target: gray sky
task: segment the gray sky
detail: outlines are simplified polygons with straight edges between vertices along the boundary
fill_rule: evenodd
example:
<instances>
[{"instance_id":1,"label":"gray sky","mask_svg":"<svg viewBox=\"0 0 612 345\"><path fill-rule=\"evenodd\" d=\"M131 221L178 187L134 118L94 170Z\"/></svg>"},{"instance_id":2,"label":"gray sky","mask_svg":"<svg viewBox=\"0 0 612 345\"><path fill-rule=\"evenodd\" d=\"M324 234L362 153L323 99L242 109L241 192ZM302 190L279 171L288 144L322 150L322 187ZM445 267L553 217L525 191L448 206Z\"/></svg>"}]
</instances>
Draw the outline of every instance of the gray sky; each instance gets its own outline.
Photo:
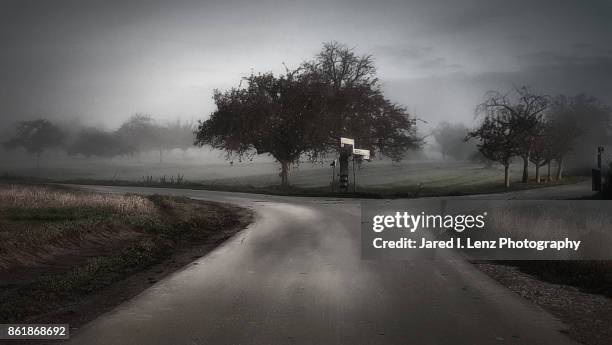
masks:
<instances>
[{"instance_id":1,"label":"gray sky","mask_svg":"<svg viewBox=\"0 0 612 345\"><path fill-rule=\"evenodd\" d=\"M612 0L566 1L509 0L401 1L152 1L114 1L0 0L0 124L36 117L78 119L86 124L114 127L134 112L147 112L159 119L203 119L213 110L212 89L236 86L241 77L251 72L283 71L283 62L292 67L313 56L325 41L336 40L355 48L358 53L373 54L387 95L433 125L441 120L472 122L474 108L487 90L526 84L547 94L587 92L612 104Z\"/></svg>"}]
</instances>

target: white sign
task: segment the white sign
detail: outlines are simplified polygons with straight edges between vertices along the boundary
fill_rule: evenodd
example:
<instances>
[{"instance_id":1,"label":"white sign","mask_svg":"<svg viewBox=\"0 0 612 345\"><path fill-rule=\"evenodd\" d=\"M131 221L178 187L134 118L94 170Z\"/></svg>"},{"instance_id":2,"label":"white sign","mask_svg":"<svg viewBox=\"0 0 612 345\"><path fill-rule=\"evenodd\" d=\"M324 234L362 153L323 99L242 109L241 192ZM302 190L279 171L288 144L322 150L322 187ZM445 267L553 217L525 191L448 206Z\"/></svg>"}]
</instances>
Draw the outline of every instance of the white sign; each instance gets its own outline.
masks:
<instances>
[{"instance_id":1,"label":"white sign","mask_svg":"<svg viewBox=\"0 0 612 345\"><path fill-rule=\"evenodd\" d=\"M351 145L352 147L356 146L354 144L354 139L347 138L341 137L340 140L340 147L344 147L344 145Z\"/></svg>"},{"instance_id":2,"label":"white sign","mask_svg":"<svg viewBox=\"0 0 612 345\"><path fill-rule=\"evenodd\" d=\"M368 160L370 157L370 150L362 149L353 149L353 154L355 155L359 155L364 157L362 158Z\"/></svg>"}]
</instances>

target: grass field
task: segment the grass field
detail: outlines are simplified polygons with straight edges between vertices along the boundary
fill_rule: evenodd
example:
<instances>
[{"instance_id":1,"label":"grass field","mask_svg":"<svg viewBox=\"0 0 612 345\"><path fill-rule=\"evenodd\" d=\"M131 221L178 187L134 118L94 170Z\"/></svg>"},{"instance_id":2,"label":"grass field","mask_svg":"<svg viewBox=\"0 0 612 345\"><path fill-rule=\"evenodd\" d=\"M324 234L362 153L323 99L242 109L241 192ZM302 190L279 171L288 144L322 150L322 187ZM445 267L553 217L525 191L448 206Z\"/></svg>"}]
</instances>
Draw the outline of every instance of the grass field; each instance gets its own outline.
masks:
<instances>
[{"instance_id":1,"label":"grass field","mask_svg":"<svg viewBox=\"0 0 612 345\"><path fill-rule=\"evenodd\" d=\"M174 197L127 195L109 195L45 186L0 184L0 323L22 322L38 316L77 304L83 299L95 292L162 261L192 246L204 243L219 243L250 222L251 212L233 206Z\"/></svg>"},{"instance_id":2,"label":"grass field","mask_svg":"<svg viewBox=\"0 0 612 345\"><path fill-rule=\"evenodd\" d=\"M316 164L304 163L293 166L290 172L291 189L279 190L279 168L277 163L267 160L229 164L219 159L207 161L194 156L186 159L176 159L161 163L149 160L142 163L127 159L102 160L79 158L66 158L48 162L39 170L15 163L0 164L0 173L4 172L4 177L21 177L26 176L55 181L83 183L149 185L162 186L167 184L193 188L203 188L224 190L318 196L330 195L331 189L332 170L328 162ZM365 162L355 169L356 188L357 196L366 197L409 197L487 193L504 191L503 182L503 170L499 166L488 167L470 162L429 160L406 160L399 163L376 159L371 162ZM534 188L535 184L525 185L520 183L521 166L517 164L511 167L512 189ZM351 166L350 180L352 184L353 178ZM570 179L564 182L576 182Z\"/></svg>"}]
</instances>

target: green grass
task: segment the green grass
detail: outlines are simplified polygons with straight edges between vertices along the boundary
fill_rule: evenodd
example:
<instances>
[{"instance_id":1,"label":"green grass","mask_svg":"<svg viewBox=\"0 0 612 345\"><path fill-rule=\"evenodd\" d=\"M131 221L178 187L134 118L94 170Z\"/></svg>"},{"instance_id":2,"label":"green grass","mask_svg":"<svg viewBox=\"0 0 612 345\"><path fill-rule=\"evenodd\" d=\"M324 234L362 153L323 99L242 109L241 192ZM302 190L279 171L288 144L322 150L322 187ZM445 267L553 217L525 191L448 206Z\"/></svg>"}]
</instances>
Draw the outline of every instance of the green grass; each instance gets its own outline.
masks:
<instances>
[{"instance_id":1,"label":"green grass","mask_svg":"<svg viewBox=\"0 0 612 345\"><path fill-rule=\"evenodd\" d=\"M45 174L49 178L35 178L31 180L20 175L6 175L0 180L11 181L29 181L108 185L179 188L295 196L321 197L376 198L412 198L428 196L448 196L505 192L550 186L551 184L520 183L522 167L516 164L511 167L511 187L507 189L503 186L503 170L497 166L487 167L469 162L437 161L405 161L398 163L376 160L362 164L360 169L355 170L357 185L355 193L351 184L348 193L331 192L331 168L327 165L316 165L305 163L292 167L289 178L292 186L285 188L279 188L280 179L273 163L243 163L232 166L215 164L154 164L130 165L118 162L112 168L100 166L96 171L88 171L84 167L74 164L61 170L63 177L59 177L59 171L52 170ZM180 183L170 183L168 176L178 173L186 178ZM570 177L563 180L560 184L575 183L582 178ZM352 182L352 170L350 176Z\"/></svg>"},{"instance_id":2,"label":"green grass","mask_svg":"<svg viewBox=\"0 0 612 345\"><path fill-rule=\"evenodd\" d=\"M411 185L393 184L369 187L358 185L354 193L351 185L348 192L332 192L330 187L303 187L292 185L284 188L276 184L265 186L200 183L188 182L180 184L167 184L155 182L149 183L143 183L136 181L86 180L71 180L62 182L70 184L95 185L133 186L142 187L167 188L188 189L250 193L272 195L307 197L332 197L377 199L386 198L412 198L446 196L454 196L508 192L576 183L584 180L586 177L573 176L564 178L560 183L542 183L538 184L532 183L514 183L508 189L498 182L466 183L453 183L445 184L441 182L434 184L419 184ZM456 177L458 181L462 177Z\"/></svg>"},{"instance_id":3,"label":"green grass","mask_svg":"<svg viewBox=\"0 0 612 345\"><path fill-rule=\"evenodd\" d=\"M278 164L270 162L230 164L205 164L197 162L176 162L172 164L156 164L150 163L134 164L118 161L109 162L105 165L84 166L72 162L65 167L50 167L38 175L46 178L35 178L31 181L88 184L184 188L283 195L332 197L387 198L409 198L423 196L440 196L476 194L509 191L540 187L547 184L519 184L522 167L516 164L511 167L511 188L505 189L503 185L503 170L497 166L487 167L469 162L437 161L403 161L398 163L382 160L363 163L360 169L355 169L357 187L355 192L341 193L331 193L331 183L332 169L327 165L304 163L292 167L289 178L292 187L284 189L279 188ZM168 176L178 175L186 177L179 183L170 183ZM9 174L4 177L6 181L23 179L20 175ZM570 183L576 180L566 179L561 183ZM353 178L351 169L350 174L351 182ZM23 170L21 176L27 176Z\"/></svg>"}]
</instances>

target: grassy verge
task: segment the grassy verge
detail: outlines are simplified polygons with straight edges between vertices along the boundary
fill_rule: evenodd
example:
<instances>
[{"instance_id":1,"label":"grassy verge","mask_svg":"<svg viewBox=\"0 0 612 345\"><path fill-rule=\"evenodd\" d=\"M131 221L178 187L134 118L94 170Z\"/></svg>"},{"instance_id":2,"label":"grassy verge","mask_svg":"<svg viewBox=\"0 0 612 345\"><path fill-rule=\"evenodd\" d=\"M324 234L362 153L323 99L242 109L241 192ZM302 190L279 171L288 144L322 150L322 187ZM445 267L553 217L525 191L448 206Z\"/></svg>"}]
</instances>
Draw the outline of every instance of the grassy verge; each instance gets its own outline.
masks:
<instances>
[{"instance_id":1,"label":"grassy verge","mask_svg":"<svg viewBox=\"0 0 612 345\"><path fill-rule=\"evenodd\" d=\"M0 184L0 323L24 322L78 303L89 296L134 274L170 258L175 254L190 247L205 243L219 243L251 221L251 215L248 211L229 205L191 200L187 198L158 196L147 197L136 195L109 195L42 186Z\"/></svg>"}]
</instances>

